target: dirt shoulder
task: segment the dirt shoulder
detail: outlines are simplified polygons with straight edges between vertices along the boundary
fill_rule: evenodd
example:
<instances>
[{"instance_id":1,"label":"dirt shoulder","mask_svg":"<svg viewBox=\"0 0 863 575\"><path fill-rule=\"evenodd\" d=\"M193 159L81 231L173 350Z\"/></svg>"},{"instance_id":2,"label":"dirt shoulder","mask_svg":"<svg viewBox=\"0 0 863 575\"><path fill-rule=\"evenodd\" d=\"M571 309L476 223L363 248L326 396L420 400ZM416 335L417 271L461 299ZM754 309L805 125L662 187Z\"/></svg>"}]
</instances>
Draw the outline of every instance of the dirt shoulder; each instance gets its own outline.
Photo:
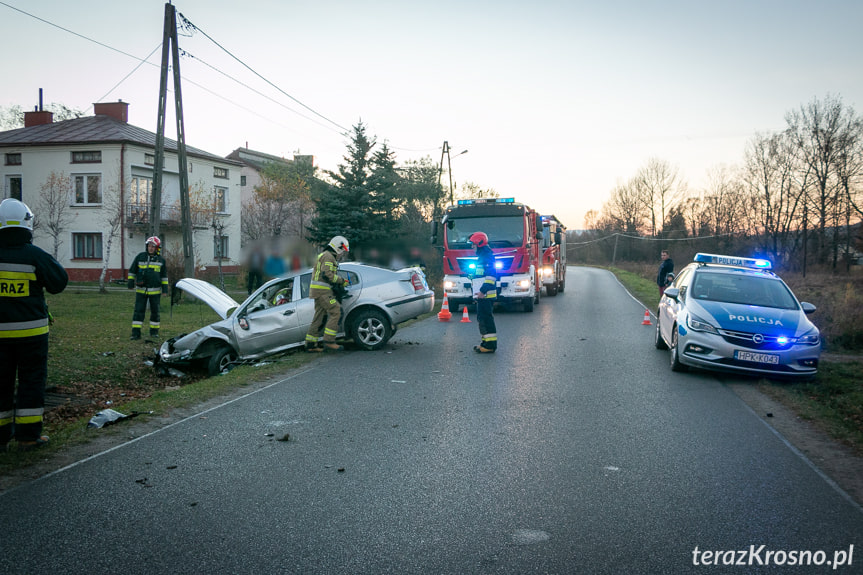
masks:
<instances>
[{"instance_id":1,"label":"dirt shoulder","mask_svg":"<svg viewBox=\"0 0 863 575\"><path fill-rule=\"evenodd\" d=\"M794 411L756 389L751 384L737 383L726 383L756 414L810 460L817 467L860 505L863 505L863 457L858 456L853 450L835 441L812 423L797 416Z\"/></svg>"}]
</instances>

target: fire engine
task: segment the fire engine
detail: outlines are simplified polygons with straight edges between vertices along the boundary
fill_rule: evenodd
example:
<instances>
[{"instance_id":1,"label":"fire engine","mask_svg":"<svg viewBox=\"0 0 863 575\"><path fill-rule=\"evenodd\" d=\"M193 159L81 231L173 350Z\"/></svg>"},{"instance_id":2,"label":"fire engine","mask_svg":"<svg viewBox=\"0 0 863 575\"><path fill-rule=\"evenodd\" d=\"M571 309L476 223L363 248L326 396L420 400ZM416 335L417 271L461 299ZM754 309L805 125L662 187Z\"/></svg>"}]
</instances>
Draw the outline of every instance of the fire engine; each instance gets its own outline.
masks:
<instances>
[{"instance_id":1,"label":"fire engine","mask_svg":"<svg viewBox=\"0 0 863 575\"><path fill-rule=\"evenodd\" d=\"M566 227L553 215L545 215L541 217L543 229L542 249L543 249L541 274L542 283L545 287L547 296L555 296L559 292L563 292L565 287L566 265Z\"/></svg>"},{"instance_id":2,"label":"fire engine","mask_svg":"<svg viewBox=\"0 0 863 575\"><path fill-rule=\"evenodd\" d=\"M473 303L472 272L476 265L475 251L467 239L475 232L482 231L488 235L490 247L495 255L495 265L498 276L498 303L521 303L525 312L532 312L535 303L539 303L542 285L540 277L543 233L542 221L536 211L523 204L516 203L513 198L482 198L460 200L454 205L448 207L440 222L443 233L443 289L448 299L450 310L458 312L459 306ZM438 222L434 222L432 228L432 241L437 244Z\"/></svg>"}]
</instances>

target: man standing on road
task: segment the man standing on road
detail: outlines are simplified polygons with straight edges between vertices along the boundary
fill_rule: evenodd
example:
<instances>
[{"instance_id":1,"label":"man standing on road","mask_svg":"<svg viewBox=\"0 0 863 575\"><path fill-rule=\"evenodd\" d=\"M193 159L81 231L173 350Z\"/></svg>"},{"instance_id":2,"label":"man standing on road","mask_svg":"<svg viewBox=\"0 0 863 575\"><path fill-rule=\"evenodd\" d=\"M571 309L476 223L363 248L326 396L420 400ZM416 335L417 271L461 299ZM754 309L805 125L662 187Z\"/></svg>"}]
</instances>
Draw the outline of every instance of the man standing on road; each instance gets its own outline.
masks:
<instances>
[{"instance_id":1,"label":"man standing on road","mask_svg":"<svg viewBox=\"0 0 863 575\"><path fill-rule=\"evenodd\" d=\"M161 240L157 237L148 237L145 243L146 251L139 253L133 261L130 267L128 277L128 289L136 289L136 297L133 315L131 340L140 340L144 316L148 303L150 307L150 319L149 328L151 337L158 337L160 328L160 297L168 293L168 282L166 262L160 254Z\"/></svg>"},{"instance_id":2,"label":"man standing on road","mask_svg":"<svg viewBox=\"0 0 863 575\"><path fill-rule=\"evenodd\" d=\"M477 302L477 318L481 339L481 344L473 348L476 353L495 353L497 346L496 326L493 315L493 308L497 295L497 274L494 264L494 255L490 247L487 234L480 232L474 232L469 239L476 249L477 260L474 278L483 280L478 289L474 286L474 296Z\"/></svg>"},{"instance_id":3,"label":"man standing on road","mask_svg":"<svg viewBox=\"0 0 863 575\"><path fill-rule=\"evenodd\" d=\"M31 450L47 444L49 437L42 435L45 387L47 379L48 337L50 317L45 300L43 289L53 294L60 293L67 285L68 275L65 269L50 255L32 244L33 215L27 206L18 200L9 198L0 202L0 451L5 451L14 434L19 450ZM16 373L18 382L17 399L15 394Z\"/></svg>"},{"instance_id":4,"label":"man standing on road","mask_svg":"<svg viewBox=\"0 0 863 575\"><path fill-rule=\"evenodd\" d=\"M667 278L668 274L672 273L674 269L674 264L672 259L671 259L667 250L661 250L661 260L657 277L657 284L659 289L660 297L664 294L665 289L669 283Z\"/></svg>"},{"instance_id":5,"label":"man standing on road","mask_svg":"<svg viewBox=\"0 0 863 575\"><path fill-rule=\"evenodd\" d=\"M309 352L336 351L344 348L335 343L341 311L340 299L335 292L345 288L345 280L338 275L338 260L341 255L349 252L349 245L347 239L341 236L335 236L325 248L322 253L318 255L310 286L310 294L315 304L315 313L307 334L305 348ZM323 328L323 336L320 335Z\"/></svg>"}]
</instances>

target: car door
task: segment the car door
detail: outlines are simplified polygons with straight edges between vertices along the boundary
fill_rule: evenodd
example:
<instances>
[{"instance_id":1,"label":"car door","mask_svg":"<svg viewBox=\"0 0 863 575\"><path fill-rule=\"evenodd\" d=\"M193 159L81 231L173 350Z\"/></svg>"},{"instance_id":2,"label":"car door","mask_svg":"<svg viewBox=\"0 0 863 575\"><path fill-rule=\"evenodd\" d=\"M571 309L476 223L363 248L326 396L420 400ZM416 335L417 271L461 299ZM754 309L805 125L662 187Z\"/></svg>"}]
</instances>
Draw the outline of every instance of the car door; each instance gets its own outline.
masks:
<instances>
[{"instance_id":1,"label":"car door","mask_svg":"<svg viewBox=\"0 0 863 575\"><path fill-rule=\"evenodd\" d=\"M691 268L684 268L671 284L670 288L675 288L679 291L677 297L663 296L660 302L658 319L662 337L669 345L671 341L672 329L676 324L680 309L685 299L689 283L693 275Z\"/></svg>"},{"instance_id":2,"label":"car door","mask_svg":"<svg viewBox=\"0 0 863 575\"><path fill-rule=\"evenodd\" d=\"M280 351L303 339L305 334L297 338L299 321L297 292L298 286L294 278L287 278L268 287L259 299L249 302L244 310L237 314L234 329L238 342L239 352L242 357L264 355Z\"/></svg>"}]
</instances>

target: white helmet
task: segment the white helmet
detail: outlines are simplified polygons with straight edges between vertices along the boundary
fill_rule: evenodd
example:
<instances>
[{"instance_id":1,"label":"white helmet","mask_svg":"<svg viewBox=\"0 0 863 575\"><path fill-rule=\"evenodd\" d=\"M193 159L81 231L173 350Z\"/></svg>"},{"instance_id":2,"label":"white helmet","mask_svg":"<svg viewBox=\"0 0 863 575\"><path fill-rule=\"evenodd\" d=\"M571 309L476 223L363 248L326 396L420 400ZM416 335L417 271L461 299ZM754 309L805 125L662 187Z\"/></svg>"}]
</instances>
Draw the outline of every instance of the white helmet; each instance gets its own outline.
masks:
<instances>
[{"instance_id":1,"label":"white helmet","mask_svg":"<svg viewBox=\"0 0 863 575\"><path fill-rule=\"evenodd\" d=\"M334 236L328 245L335 251L336 255L341 255L342 253L349 252L349 244L347 239L342 236Z\"/></svg>"},{"instance_id":2,"label":"white helmet","mask_svg":"<svg viewBox=\"0 0 863 575\"><path fill-rule=\"evenodd\" d=\"M15 228L23 228L32 231L34 216L28 207L21 201L13 198L8 198L0 202L0 229Z\"/></svg>"}]
</instances>

